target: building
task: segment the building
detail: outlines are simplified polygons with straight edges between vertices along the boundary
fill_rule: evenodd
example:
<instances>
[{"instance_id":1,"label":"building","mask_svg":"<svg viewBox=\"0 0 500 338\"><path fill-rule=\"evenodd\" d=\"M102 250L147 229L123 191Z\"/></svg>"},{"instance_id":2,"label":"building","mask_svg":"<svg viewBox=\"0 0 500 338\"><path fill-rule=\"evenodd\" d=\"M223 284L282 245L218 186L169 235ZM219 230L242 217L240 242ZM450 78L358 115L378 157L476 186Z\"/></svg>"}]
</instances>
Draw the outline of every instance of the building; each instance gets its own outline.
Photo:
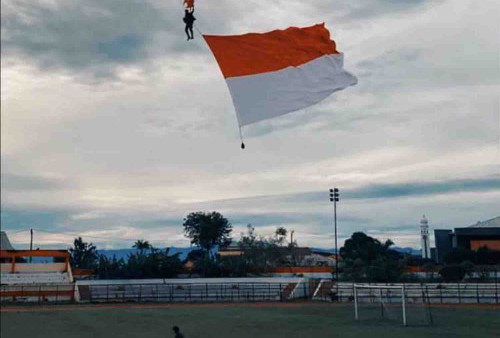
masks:
<instances>
[{"instance_id":1,"label":"building","mask_svg":"<svg viewBox=\"0 0 500 338\"><path fill-rule=\"evenodd\" d=\"M430 245L429 230L428 221L425 216L424 214L423 217L421 221L420 222L421 235L422 257L424 259L430 259L431 257L431 250Z\"/></svg>"},{"instance_id":2,"label":"building","mask_svg":"<svg viewBox=\"0 0 500 338\"><path fill-rule=\"evenodd\" d=\"M453 250L453 249L460 248L468 250L476 250L482 247L486 247L491 250L500 250L500 216L498 216L489 220L477 223L468 227L460 228L456 228L453 230L448 230L438 229L434 230L436 250L436 260L438 263L442 263L445 256Z\"/></svg>"},{"instance_id":3,"label":"building","mask_svg":"<svg viewBox=\"0 0 500 338\"><path fill-rule=\"evenodd\" d=\"M11 244L7 235L4 231L0 231L0 251L14 250L14 248ZM6 257L1 257L0 255L0 263L5 263L10 262L10 259Z\"/></svg>"},{"instance_id":4,"label":"building","mask_svg":"<svg viewBox=\"0 0 500 338\"><path fill-rule=\"evenodd\" d=\"M291 248L287 247L276 247L276 253L284 257L291 259L294 257L297 259L301 260L305 257L312 255L313 253L311 249L306 247L295 247ZM244 255L244 251L241 247L238 242L232 242L228 247L220 249L217 254L222 257L235 256L239 256Z\"/></svg>"},{"instance_id":5,"label":"building","mask_svg":"<svg viewBox=\"0 0 500 338\"><path fill-rule=\"evenodd\" d=\"M268 270L264 274L270 277L290 277L297 276L313 278L331 278L335 265L336 255L326 251L313 249L306 247L276 247L274 252L283 258L282 265ZM218 255L222 257L241 256L245 254L245 250L240 245L240 243L233 241L229 246L218 251Z\"/></svg>"},{"instance_id":6,"label":"building","mask_svg":"<svg viewBox=\"0 0 500 338\"><path fill-rule=\"evenodd\" d=\"M66 250L15 250L12 246L5 232L0 232L0 301L40 302L43 301L69 301L75 299L75 289L72 272L70 265L70 253ZM53 263L30 263L30 257L38 257L53 258Z\"/></svg>"}]
</instances>

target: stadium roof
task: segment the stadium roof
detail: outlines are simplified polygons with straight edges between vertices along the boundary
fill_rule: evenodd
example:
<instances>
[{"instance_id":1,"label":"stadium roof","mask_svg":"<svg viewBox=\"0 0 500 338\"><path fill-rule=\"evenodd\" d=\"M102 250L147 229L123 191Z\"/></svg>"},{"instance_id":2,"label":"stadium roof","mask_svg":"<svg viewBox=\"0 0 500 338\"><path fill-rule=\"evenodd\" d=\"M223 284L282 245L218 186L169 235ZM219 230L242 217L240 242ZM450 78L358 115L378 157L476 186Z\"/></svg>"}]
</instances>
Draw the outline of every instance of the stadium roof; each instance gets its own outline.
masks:
<instances>
[{"instance_id":1,"label":"stadium roof","mask_svg":"<svg viewBox=\"0 0 500 338\"><path fill-rule=\"evenodd\" d=\"M6 233L4 231L0 231L0 250L14 250L14 249L9 240Z\"/></svg>"},{"instance_id":2,"label":"stadium roof","mask_svg":"<svg viewBox=\"0 0 500 338\"><path fill-rule=\"evenodd\" d=\"M500 216L498 216L496 217L486 221L480 222L479 220L475 225L469 226L472 228L491 228L500 227Z\"/></svg>"}]
</instances>

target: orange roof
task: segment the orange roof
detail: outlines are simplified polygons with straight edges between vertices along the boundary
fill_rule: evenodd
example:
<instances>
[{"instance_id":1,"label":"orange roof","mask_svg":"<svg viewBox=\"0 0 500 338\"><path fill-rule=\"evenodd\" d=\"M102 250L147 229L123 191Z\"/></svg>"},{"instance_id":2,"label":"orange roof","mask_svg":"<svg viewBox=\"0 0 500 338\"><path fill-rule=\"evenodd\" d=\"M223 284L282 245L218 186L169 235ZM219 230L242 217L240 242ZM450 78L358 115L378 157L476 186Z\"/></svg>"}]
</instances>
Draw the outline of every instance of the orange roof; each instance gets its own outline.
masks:
<instances>
[{"instance_id":1,"label":"orange roof","mask_svg":"<svg viewBox=\"0 0 500 338\"><path fill-rule=\"evenodd\" d=\"M0 257L69 257L70 255L67 250L0 250Z\"/></svg>"}]
</instances>

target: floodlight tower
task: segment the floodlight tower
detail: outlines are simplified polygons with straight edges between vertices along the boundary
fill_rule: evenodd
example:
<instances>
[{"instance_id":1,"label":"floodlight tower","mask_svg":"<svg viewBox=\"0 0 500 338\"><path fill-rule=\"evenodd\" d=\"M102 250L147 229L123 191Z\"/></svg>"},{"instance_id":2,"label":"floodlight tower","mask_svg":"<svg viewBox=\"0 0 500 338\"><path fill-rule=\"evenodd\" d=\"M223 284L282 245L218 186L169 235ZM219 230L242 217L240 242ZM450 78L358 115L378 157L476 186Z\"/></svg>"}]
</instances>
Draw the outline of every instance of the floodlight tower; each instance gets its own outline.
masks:
<instances>
[{"instance_id":1,"label":"floodlight tower","mask_svg":"<svg viewBox=\"0 0 500 338\"><path fill-rule=\"evenodd\" d=\"M423 259L431 259L430 246L429 230L428 221L425 215L423 215L423 217L421 221L420 222L421 236L422 256Z\"/></svg>"},{"instance_id":2,"label":"floodlight tower","mask_svg":"<svg viewBox=\"0 0 500 338\"><path fill-rule=\"evenodd\" d=\"M334 202L334 225L335 247L335 270L336 292L336 297L338 297L338 260L339 256L337 242L337 218L336 205L338 201L339 203L339 189L337 188L333 188L335 189L330 189L330 202Z\"/></svg>"}]
</instances>

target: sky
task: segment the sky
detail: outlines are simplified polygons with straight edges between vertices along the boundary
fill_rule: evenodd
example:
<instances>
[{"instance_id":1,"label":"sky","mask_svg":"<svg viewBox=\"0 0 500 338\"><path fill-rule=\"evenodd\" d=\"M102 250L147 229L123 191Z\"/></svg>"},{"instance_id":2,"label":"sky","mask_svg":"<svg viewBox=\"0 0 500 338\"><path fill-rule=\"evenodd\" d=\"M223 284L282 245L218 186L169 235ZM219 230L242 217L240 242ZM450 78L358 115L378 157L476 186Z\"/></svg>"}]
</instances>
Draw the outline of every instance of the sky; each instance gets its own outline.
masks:
<instances>
[{"instance_id":1,"label":"sky","mask_svg":"<svg viewBox=\"0 0 500 338\"><path fill-rule=\"evenodd\" d=\"M333 248L333 204L329 202L328 189L338 187L342 196L337 209L340 244L355 231L362 231L381 240L392 239L398 246L420 248L419 223L424 213L428 217L431 230L468 226L500 215L500 41L500 5L499 1L445 0L309 0L263 1L197 0L195 14L197 27L202 33L226 35L307 26L324 22L345 59L344 68L358 77L358 83L307 109L244 127L246 149L241 151L236 118L227 86L209 49L198 33L189 43L184 36L182 0L2 0L1 9L1 226L17 249L29 246L29 228L34 228L34 247L59 248L70 246L75 235L106 249L130 247L136 239L145 239L158 247L190 245L181 228L184 216L195 211L220 211L232 224L236 240L250 223L260 235L270 235L279 225L294 231L298 245Z\"/></svg>"}]
</instances>

